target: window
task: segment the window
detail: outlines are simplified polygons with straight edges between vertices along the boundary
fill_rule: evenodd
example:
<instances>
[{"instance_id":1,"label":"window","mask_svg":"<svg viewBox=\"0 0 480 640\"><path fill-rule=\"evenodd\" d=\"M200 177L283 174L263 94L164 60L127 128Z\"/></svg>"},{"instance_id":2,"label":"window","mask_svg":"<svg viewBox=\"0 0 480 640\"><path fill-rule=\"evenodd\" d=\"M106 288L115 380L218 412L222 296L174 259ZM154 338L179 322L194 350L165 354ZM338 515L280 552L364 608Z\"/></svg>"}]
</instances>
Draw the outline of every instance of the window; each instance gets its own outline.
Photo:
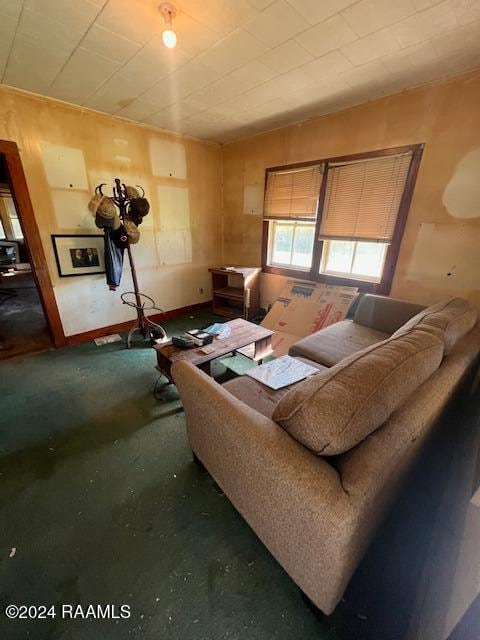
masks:
<instances>
[{"instance_id":1,"label":"window","mask_svg":"<svg viewBox=\"0 0 480 640\"><path fill-rule=\"evenodd\" d=\"M12 229L13 233L13 239L18 240L23 239L23 233L13 199L10 195L10 197L4 197L4 202L9 216Z\"/></svg>"},{"instance_id":2,"label":"window","mask_svg":"<svg viewBox=\"0 0 480 640\"><path fill-rule=\"evenodd\" d=\"M362 280L374 282L380 282L388 246L386 243L378 243L347 241L333 241L324 241L320 271L320 273L336 276L349 277L358 280Z\"/></svg>"},{"instance_id":3,"label":"window","mask_svg":"<svg viewBox=\"0 0 480 640\"><path fill-rule=\"evenodd\" d=\"M3 229L3 235L10 240L23 240L23 233L13 199L9 193L4 192L0 194L0 221L1 223L0 236Z\"/></svg>"},{"instance_id":4,"label":"window","mask_svg":"<svg viewBox=\"0 0 480 640\"><path fill-rule=\"evenodd\" d=\"M271 242L269 253L269 263L273 265L286 266L303 269L310 269L311 265L315 233L315 224L295 221L291 222L272 221L272 225L270 234Z\"/></svg>"},{"instance_id":5,"label":"window","mask_svg":"<svg viewBox=\"0 0 480 640\"><path fill-rule=\"evenodd\" d=\"M352 282L364 289L388 293L412 194L423 145L416 145L360 155L331 159L300 166L284 167L267 170L264 210L264 242L263 265L264 271L334 283Z\"/></svg>"}]
</instances>

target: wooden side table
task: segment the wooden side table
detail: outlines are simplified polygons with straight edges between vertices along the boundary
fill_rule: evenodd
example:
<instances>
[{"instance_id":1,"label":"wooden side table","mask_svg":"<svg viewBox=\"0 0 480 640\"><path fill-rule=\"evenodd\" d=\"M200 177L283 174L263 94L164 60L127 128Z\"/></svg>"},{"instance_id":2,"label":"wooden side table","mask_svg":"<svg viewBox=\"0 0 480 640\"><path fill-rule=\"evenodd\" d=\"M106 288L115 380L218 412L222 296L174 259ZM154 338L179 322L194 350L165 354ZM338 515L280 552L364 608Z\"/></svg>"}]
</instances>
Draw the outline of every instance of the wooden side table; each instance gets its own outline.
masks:
<instances>
[{"instance_id":1,"label":"wooden side table","mask_svg":"<svg viewBox=\"0 0 480 640\"><path fill-rule=\"evenodd\" d=\"M261 268L235 267L234 271L215 267L208 269L212 275L212 290L213 312L218 315L230 318L242 318L248 320L254 317L258 314L260 306L259 283Z\"/></svg>"}]
</instances>

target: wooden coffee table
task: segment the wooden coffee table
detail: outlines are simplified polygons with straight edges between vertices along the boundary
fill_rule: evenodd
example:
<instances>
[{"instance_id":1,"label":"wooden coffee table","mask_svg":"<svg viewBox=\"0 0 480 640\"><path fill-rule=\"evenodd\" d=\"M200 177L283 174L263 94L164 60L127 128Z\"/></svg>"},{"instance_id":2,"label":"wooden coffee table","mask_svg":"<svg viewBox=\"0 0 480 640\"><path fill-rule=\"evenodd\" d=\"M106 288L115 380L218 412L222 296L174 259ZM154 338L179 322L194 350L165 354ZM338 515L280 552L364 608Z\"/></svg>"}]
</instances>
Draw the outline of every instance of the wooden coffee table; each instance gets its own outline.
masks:
<instances>
[{"instance_id":1,"label":"wooden coffee table","mask_svg":"<svg viewBox=\"0 0 480 640\"><path fill-rule=\"evenodd\" d=\"M242 319L235 319L223 324L231 328L231 334L225 338L216 337L211 344L201 347L183 349L175 346L170 342L153 346L157 355L157 369L167 377L169 381L173 383L171 375L171 367L177 360L185 360L202 369L210 375L210 363L214 360L244 347L252 345L251 354L252 359L258 361L271 353L271 338L274 332ZM212 347L213 351L206 354L203 349Z\"/></svg>"}]
</instances>

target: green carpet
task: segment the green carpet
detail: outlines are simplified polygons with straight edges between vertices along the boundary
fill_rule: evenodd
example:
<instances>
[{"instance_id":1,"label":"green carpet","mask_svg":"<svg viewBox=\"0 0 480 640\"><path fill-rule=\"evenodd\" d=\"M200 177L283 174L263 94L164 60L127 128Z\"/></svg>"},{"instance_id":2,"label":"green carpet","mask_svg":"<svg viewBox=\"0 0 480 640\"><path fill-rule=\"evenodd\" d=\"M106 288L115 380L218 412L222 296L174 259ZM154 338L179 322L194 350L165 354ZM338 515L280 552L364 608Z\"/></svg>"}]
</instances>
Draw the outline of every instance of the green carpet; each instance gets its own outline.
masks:
<instances>
[{"instance_id":1,"label":"green carpet","mask_svg":"<svg viewBox=\"0 0 480 640\"><path fill-rule=\"evenodd\" d=\"M1 389L0 444L0 639L69 640L218 640L222 639L279 640L402 640L406 636L421 593L418 585L434 579L438 595L434 606L444 607L448 599L463 511L471 491L471 472L479 449L480 415L478 396L458 410L453 407L440 427L348 588L344 599L328 622L318 620L302 600L300 592L210 478L193 463L185 434L185 418L174 386L162 387L157 398L153 392L160 375L155 369L155 354L149 347L126 350L121 342L98 347L90 343L0 362ZM116 620L51 619L7 621L2 612L10 604L22 605L77 605L130 605L131 618ZM205 312L167 322L168 335L208 324L216 318ZM236 357L216 363L214 375L227 378L229 369L242 372L249 363Z\"/></svg>"},{"instance_id":2,"label":"green carpet","mask_svg":"<svg viewBox=\"0 0 480 640\"><path fill-rule=\"evenodd\" d=\"M0 637L10 640L17 638L91 640L110 638L174 639L269 638L329 638L303 602L296 587L207 475L193 464L185 433L185 422L174 386L164 389L158 401L152 392L159 375L154 368L156 355L149 347L126 350L121 342L98 347L91 343L2 362L2 408L0 428L1 468L0 600L2 608L9 604L128 604L131 608L131 619L115 621L70 620L52 619L37 621L0 619ZM166 323L170 334L195 326L205 326L212 318L205 313Z\"/></svg>"}]
</instances>

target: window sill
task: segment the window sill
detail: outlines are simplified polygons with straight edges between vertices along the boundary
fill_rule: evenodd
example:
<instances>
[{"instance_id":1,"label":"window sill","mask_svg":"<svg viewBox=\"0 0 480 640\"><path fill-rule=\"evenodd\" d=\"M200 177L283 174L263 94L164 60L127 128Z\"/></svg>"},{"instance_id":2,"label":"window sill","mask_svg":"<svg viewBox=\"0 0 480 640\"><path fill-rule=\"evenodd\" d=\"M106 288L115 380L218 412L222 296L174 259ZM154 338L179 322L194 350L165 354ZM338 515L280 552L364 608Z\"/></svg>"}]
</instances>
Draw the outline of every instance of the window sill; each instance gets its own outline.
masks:
<instances>
[{"instance_id":1,"label":"window sill","mask_svg":"<svg viewBox=\"0 0 480 640\"><path fill-rule=\"evenodd\" d=\"M306 280L314 282L318 282L330 285L357 287L361 292L370 293L375 293L383 295L387 295L391 292L387 282L376 282L359 280L340 276L336 276L319 273L312 273L311 270L305 271L268 265L262 266L262 273L277 275L299 280Z\"/></svg>"}]
</instances>

